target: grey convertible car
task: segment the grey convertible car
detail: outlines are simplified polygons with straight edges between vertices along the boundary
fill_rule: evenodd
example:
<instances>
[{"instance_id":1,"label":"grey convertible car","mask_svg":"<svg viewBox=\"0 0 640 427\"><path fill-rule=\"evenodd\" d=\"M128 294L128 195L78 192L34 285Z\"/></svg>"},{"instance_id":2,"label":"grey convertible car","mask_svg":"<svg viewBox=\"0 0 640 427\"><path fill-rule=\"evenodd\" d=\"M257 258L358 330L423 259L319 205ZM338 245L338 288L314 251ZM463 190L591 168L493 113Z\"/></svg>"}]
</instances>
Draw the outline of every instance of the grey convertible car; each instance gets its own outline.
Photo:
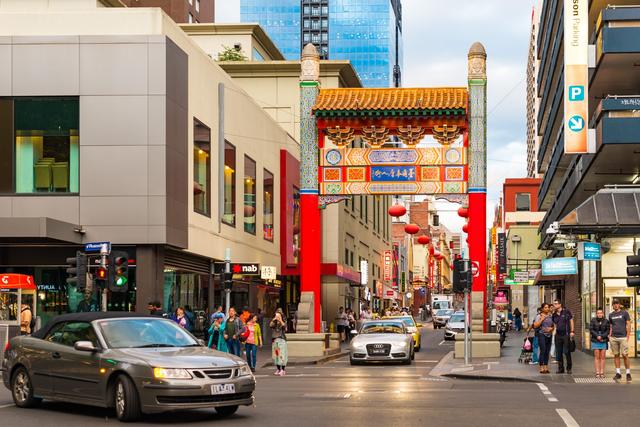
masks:
<instances>
[{"instance_id":1,"label":"grey convertible car","mask_svg":"<svg viewBox=\"0 0 640 427\"><path fill-rule=\"evenodd\" d=\"M2 363L3 384L11 391L15 404L20 407L36 406L43 398L113 408L121 421L131 421L140 418L142 414L184 409L213 408L223 416L234 414L240 405L252 405L254 401L255 380L247 364L241 358L209 349L172 320L129 313L108 312L104 313L77 313L58 316L32 335L15 337L7 345Z\"/></svg>"}]
</instances>

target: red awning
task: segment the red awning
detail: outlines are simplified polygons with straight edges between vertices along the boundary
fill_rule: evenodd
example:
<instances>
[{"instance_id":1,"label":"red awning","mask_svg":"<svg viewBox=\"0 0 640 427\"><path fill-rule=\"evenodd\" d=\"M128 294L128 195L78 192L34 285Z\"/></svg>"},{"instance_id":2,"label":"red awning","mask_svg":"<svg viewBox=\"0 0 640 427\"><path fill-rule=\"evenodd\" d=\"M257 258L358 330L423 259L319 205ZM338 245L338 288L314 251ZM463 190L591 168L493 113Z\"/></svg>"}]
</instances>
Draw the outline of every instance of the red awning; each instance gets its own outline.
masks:
<instances>
[{"instance_id":1,"label":"red awning","mask_svg":"<svg viewBox=\"0 0 640 427\"><path fill-rule=\"evenodd\" d=\"M32 276L28 275L8 273L6 274L0 274L0 288L5 289L14 289L33 290L37 290L34 280Z\"/></svg>"}]
</instances>

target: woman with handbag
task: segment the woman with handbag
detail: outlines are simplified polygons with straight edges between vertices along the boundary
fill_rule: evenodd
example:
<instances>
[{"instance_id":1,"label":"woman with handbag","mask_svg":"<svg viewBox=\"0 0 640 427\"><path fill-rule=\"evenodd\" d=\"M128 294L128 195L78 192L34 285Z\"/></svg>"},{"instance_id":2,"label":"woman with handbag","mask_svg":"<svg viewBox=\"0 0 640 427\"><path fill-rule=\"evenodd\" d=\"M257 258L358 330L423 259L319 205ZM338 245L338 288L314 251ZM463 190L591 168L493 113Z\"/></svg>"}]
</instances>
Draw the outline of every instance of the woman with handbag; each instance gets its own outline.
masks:
<instances>
[{"instance_id":1,"label":"woman with handbag","mask_svg":"<svg viewBox=\"0 0 640 427\"><path fill-rule=\"evenodd\" d=\"M549 358L554 327L554 325L551 314L549 304L543 303L541 307L541 312L534 322L534 328L539 328L538 340L540 349L539 361L540 373L545 374L549 374L550 372L548 368Z\"/></svg>"},{"instance_id":2,"label":"woman with handbag","mask_svg":"<svg viewBox=\"0 0 640 427\"><path fill-rule=\"evenodd\" d=\"M272 333L272 355L274 363L277 369L274 375L279 376L285 376L286 372L285 371L288 360L286 334L286 321L284 317L282 309L278 308L273 319L271 321L269 326L270 326Z\"/></svg>"},{"instance_id":3,"label":"woman with handbag","mask_svg":"<svg viewBox=\"0 0 640 427\"><path fill-rule=\"evenodd\" d=\"M606 353L608 346L610 327L610 321L604 316L604 312L602 308L598 308L595 317L591 319L590 326L591 349L594 351L595 358L594 362L595 366L595 378L605 378L604 369L605 371Z\"/></svg>"},{"instance_id":4,"label":"woman with handbag","mask_svg":"<svg viewBox=\"0 0 640 427\"><path fill-rule=\"evenodd\" d=\"M241 335L241 341L244 340L245 344L245 349L247 362L252 372L255 372L257 359L257 349L262 347L262 338L261 329L259 324L257 315L250 315L246 325L246 332Z\"/></svg>"}]
</instances>

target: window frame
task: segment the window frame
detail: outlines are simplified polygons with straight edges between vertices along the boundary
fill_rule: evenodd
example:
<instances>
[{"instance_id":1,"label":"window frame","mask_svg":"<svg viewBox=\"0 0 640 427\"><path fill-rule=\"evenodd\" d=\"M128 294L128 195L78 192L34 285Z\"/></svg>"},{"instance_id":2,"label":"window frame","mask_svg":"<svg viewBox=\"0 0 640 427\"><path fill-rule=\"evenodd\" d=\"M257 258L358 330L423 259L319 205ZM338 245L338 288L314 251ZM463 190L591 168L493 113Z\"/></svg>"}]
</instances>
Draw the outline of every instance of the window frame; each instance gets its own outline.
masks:
<instances>
[{"instance_id":1,"label":"window frame","mask_svg":"<svg viewBox=\"0 0 640 427\"><path fill-rule=\"evenodd\" d=\"M531 195L530 193L526 193L520 192L522 193L516 193L515 196L515 208L516 212L526 212L531 211ZM525 209L520 209L518 205L518 200L519 196L526 196L527 202L527 208Z\"/></svg>"},{"instance_id":2,"label":"window frame","mask_svg":"<svg viewBox=\"0 0 640 427\"><path fill-rule=\"evenodd\" d=\"M245 153L244 157L243 168L243 230L249 234L256 236L257 232L257 166L257 162ZM254 220L253 227L253 231L247 229L247 224L246 222L247 218L251 218L251 216L247 216L244 208L246 208L246 197L248 193L246 191L246 180L248 179L247 170L247 165L253 163L253 177L251 177L253 180L253 204L254 212L253 216Z\"/></svg>"},{"instance_id":3,"label":"window frame","mask_svg":"<svg viewBox=\"0 0 640 427\"><path fill-rule=\"evenodd\" d=\"M199 214L210 218L211 216L211 165L211 128L207 126L201 121L195 117L193 119L193 145L194 158L196 154L196 129L199 125L208 131L209 142L208 140L209 148L209 154L206 166L205 178L206 182L205 201L205 211L202 211L196 207L195 196L194 193L193 211ZM193 180L195 186L196 180L195 160L194 159L193 167Z\"/></svg>"},{"instance_id":4,"label":"window frame","mask_svg":"<svg viewBox=\"0 0 640 427\"><path fill-rule=\"evenodd\" d=\"M236 189L237 185L237 149L235 145L226 140L225 141L225 146L224 150L225 154L223 160L222 158L224 171L226 171L228 166L227 163L227 150L232 150L233 154L233 168L229 168L233 171L233 176L231 180L230 198L231 210L228 214L226 210L227 200L227 193L226 176L223 175L223 200L222 215L220 219L221 222L231 227L235 228L237 223ZM233 215L233 221L231 222L225 219L226 215Z\"/></svg>"},{"instance_id":5,"label":"window frame","mask_svg":"<svg viewBox=\"0 0 640 427\"><path fill-rule=\"evenodd\" d=\"M275 214L275 205L274 201L275 195L275 175L265 168L263 168L263 187L262 185L263 199L262 201L263 205L263 239L269 242L274 242L275 228L275 222L274 218ZM267 238L265 234L265 227L267 224L265 221L268 215L267 210L267 202L266 204L267 196L267 184L266 186L268 174L271 178L271 195L270 199L271 229L272 227L271 239Z\"/></svg>"}]
</instances>

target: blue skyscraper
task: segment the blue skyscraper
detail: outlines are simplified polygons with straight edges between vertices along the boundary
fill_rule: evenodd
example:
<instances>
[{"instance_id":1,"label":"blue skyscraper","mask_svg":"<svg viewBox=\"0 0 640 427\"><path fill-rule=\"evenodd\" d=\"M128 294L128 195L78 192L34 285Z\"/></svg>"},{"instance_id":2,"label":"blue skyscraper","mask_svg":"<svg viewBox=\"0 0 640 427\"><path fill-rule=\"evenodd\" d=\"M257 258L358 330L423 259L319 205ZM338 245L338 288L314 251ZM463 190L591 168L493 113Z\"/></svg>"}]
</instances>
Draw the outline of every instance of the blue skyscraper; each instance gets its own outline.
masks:
<instances>
[{"instance_id":1,"label":"blue skyscraper","mask_svg":"<svg viewBox=\"0 0 640 427\"><path fill-rule=\"evenodd\" d=\"M299 59L302 48L307 43L315 43L322 59L350 59L365 87L381 87L400 86L402 62L402 37L401 0L241 0L241 22L257 22L266 30L287 59Z\"/></svg>"}]
</instances>

